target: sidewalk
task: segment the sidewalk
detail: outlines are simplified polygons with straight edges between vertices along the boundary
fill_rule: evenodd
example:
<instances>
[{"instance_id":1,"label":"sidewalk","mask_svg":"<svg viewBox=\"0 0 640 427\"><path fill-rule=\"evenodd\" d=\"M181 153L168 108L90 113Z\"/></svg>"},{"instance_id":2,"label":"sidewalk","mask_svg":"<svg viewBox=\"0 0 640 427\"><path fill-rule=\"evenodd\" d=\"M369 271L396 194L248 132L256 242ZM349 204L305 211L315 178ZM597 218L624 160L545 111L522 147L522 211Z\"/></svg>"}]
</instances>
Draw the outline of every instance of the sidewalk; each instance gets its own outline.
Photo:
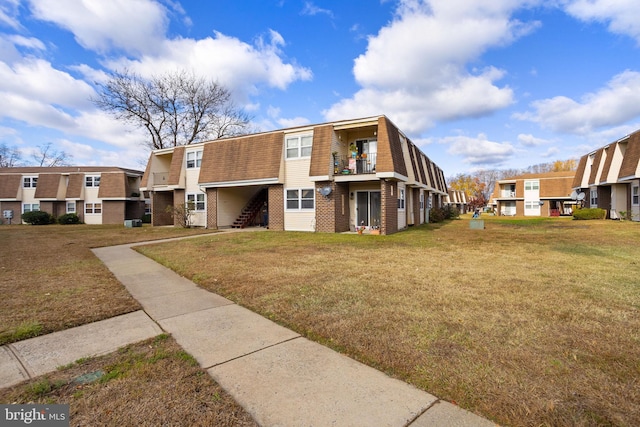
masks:
<instances>
[{"instance_id":1,"label":"sidewalk","mask_svg":"<svg viewBox=\"0 0 640 427\"><path fill-rule=\"evenodd\" d=\"M10 377L15 382L47 372L82 357L105 353L111 351L95 345L118 347L156 335L164 331L171 334L176 340L262 426L410 426L415 427L438 426L491 426L495 424L342 355L307 339L219 296L198 287L193 283L131 249L132 244L93 250L97 255L144 308L144 312L137 312L73 329L0 347L0 387L8 386ZM53 357L46 357L52 343L63 344ZM114 335L130 342L106 343L104 337ZM106 332L108 328L118 328L117 335ZM64 348L73 351L73 355L64 355Z\"/></svg>"}]
</instances>

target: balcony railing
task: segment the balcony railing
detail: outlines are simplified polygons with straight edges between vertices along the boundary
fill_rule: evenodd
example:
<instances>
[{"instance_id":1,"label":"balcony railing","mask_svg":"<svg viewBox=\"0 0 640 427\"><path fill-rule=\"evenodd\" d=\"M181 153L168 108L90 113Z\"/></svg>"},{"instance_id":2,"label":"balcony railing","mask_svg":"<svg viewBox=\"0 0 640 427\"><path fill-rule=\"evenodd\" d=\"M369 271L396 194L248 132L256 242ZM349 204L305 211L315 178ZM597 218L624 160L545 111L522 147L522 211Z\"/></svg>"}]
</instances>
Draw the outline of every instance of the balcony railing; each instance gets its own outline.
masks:
<instances>
[{"instance_id":1,"label":"balcony railing","mask_svg":"<svg viewBox=\"0 0 640 427\"><path fill-rule=\"evenodd\" d=\"M350 174L372 174L376 173L376 169L377 153L373 153L354 157L343 156L335 159L334 170L335 174L349 175Z\"/></svg>"},{"instance_id":2,"label":"balcony railing","mask_svg":"<svg viewBox=\"0 0 640 427\"><path fill-rule=\"evenodd\" d=\"M167 172L161 172L157 173L153 173L153 185L156 186L160 186L167 185L168 183L168 179L169 173Z\"/></svg>"}]
</instances>

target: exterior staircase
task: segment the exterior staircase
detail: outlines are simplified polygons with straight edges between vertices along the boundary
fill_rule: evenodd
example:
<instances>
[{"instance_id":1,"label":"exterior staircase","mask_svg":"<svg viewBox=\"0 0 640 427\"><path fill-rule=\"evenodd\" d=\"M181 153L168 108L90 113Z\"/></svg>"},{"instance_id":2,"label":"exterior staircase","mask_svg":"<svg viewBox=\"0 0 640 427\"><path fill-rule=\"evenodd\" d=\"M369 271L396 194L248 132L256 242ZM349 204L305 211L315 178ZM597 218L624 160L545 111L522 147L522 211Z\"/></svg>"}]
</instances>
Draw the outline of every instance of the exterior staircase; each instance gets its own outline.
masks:
<instances>
[{"instance_id":1,"label":"exterior staircase","mask_svg":"<svg viewBox=\"0 0 640 427\"><path fill-rule=\"evenodd\" d=\"M263 205L267 200L268 193L266 188L262 188L264 189L259 190L243 209L238 217L231 226L233 228L244 228L252 224L257 216L261 213Z\"/></svg>"}]
</instances>

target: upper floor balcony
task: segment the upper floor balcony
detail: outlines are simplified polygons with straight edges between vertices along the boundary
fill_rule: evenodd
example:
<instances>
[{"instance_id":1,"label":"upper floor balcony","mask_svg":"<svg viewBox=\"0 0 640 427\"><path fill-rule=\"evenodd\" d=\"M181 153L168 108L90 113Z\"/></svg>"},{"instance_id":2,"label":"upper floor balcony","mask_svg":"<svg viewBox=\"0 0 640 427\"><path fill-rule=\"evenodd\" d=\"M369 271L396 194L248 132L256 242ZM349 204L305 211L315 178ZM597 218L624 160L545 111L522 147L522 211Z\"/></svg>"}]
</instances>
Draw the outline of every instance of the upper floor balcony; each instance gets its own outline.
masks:
<instances>
[{"instance_id":1,"label":"upper floor balcony","mask_svg":"<svg viewBox=\"0 0 640 427\"><path fill-rule=\"evenodd\" d=\"M168 185L169 172L156 172L152 174L153 176L153 186L164 186Z\"/></svg>"},{"instance_id":2,"label":"upper floor balcony","mask_svg":"<svg viewBox=\"0 0 640 427\"><path fill-rule=\"evenodd\" d=\"M377 153L370 153L354 156L342 156L334 158L334 175L347 175L370 174L376 174L376 169Z\"/></svg>"}]
</instances>

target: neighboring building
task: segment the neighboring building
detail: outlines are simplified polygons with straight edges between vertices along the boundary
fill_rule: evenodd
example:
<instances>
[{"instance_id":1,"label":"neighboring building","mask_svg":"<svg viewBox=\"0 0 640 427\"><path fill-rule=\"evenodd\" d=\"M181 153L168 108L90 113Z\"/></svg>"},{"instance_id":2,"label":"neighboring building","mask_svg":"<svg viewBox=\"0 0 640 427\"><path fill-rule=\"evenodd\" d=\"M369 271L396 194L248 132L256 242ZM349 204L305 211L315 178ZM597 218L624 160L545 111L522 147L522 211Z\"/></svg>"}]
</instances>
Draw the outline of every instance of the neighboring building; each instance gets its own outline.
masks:
<instances>
[{"instance_id":1,"label":"neighboring building","mask_svg":"<svg viewBox=\"0 0 640 427\"><path fill-rule=\"evenodd\" d=\"M333 122L215 140L202 143L152 151L141 185L142 191L150 191L153 225L173 224L173 220L166 210L167 206L189 204L192 209L192 225L210 228L241 227L263 223L262 210L268 215L268 228L276 230L339 232L354 230L356 226L379 229L382 234L389 234L428 221L431 206L440 207L447 192L443 172L385 116Z\"/></svg>"},{"instance_id":2,"label":"neighboring building","mask_svg":"<svg viewBox=\"0 0 640 427\"><path fill-rule=\"evenodd\" d=\"M445 197L444 205L448 205L453 206L457 208L460 214L465 214L467 211L467 204L468 204L467 200L466 193L462 191L449 189L447 194Z\"/></svg>"},{"instance_id":3,"label":"neighboring building","mask_svg":"<svg viewBox=\"0 0 640 427\"><path fill-rule=\"evenodd\" d=\"M492 196L492 201L496 215L509 216L550 216L571 215L576 202L571 196L575 170L565 172L553 172L537 174L525 174L497 181Z\"/></svg>"},{"instance_id":4,"label":"neighboring building","mask_svg":"<svg viewBox=\"0 0 640 427\"><path fill-rule=\"evenodd\" d=\"M56 217L68 213L76 213L85 224L121 224L127 219L140 219L145 213L145 201L140 192L140 184L143 172L113 167L12 167L10 168L0 168L0 212L11 211L13 217L11 224L21 224L21 214L30 211L41 210L49 213ZM3 218L4 223L9 223L8 219Z\"/></svg>"},{"instance_id":5,"label":"neighboring building","mask_svg":"<svg viewBox=\"0 0 640 427\"><path fill-rule=\"evenodd\" d=\"M640 219L640 208L639 204L640 190L640 130L585 155L580 159L573 186L577 193L584 193L584 206L589 207L597 207L607 210L607 218L618 219L623 211L636 221Z\"/></svg>"}]
</instances>

